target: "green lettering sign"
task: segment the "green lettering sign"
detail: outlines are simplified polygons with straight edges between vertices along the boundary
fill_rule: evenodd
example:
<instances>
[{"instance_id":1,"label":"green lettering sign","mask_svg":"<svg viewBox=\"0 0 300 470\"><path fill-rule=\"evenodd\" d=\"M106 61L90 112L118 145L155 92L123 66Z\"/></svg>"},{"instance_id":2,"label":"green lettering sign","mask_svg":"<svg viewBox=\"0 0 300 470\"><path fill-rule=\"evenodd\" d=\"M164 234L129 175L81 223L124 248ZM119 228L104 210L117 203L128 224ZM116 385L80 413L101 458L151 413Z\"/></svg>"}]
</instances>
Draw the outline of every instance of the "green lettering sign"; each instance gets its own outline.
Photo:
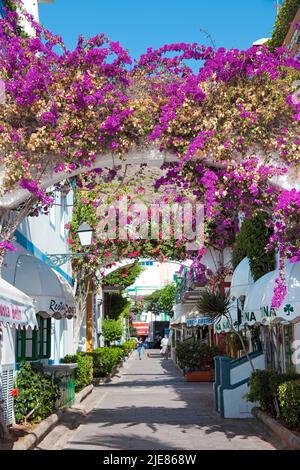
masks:
<instances>
[{"instance_id":1,"label":"green lettering sign","mask_svg":"<svg viewBox=\"0 0 300 470\"><path fill-rule=\"evenodd\" d=\"M251 312L250 317L250 322L256 322L256 318L254 312Z\"/></svg>"},{"instance_id":2,"label":"green lettering sign","mask_svg":"<svg viewBox=\"0 0 300 470\"><path fill-rule=\"evenodd\" d=\"M266 307L263 307L259 310L261 310L262 317L269 317L269 310L268 306L264 306Z\"/></svg>"}]
</instances>

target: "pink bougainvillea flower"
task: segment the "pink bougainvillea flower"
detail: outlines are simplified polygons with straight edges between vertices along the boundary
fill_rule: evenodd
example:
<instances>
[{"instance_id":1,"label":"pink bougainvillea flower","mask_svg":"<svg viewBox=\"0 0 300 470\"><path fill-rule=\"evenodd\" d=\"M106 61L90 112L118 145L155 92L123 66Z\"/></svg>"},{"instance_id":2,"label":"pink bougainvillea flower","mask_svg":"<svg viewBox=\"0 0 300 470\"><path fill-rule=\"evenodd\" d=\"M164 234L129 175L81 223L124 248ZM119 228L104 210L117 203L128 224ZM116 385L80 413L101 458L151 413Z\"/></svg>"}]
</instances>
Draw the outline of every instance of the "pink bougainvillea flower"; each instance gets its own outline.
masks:
<instances>
[{"instance_id":1,"label":"pink bougainvillea flower","mask_svg":"<svg viewBox=\"0 0 300 470\"><path fill-rule=\"evenodd\" d=\"M2 240L4 241L0 241L0 250L14 251L15 252L20 250L10 242L6 240Z\"/></svg>"}]
</instances>

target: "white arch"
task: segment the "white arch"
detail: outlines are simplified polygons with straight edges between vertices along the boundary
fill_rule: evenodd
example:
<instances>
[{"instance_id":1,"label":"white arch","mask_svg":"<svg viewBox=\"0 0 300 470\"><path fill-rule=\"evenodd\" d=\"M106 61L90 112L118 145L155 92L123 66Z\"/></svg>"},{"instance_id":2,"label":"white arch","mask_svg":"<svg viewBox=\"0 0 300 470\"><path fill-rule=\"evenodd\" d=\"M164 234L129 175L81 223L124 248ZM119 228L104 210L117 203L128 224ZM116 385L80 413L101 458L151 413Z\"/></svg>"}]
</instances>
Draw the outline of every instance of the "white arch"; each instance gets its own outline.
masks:
<instances>
[{"instance_id":1,"label":"white arch","mask_svg":"<svg viewBox=\"0 0 300 470\"><path fill-rule=\"evenodd\" d=\"M131 259L128 258L121 261L115 262L113 267L108 268L103 269L104 277L120 268L125 267L135 262L135 259L131 258ZM168 259L162 262L166 263L177 264L179 268L182 265L188 267L190 267L193 261L188 259L181 262L182 261L178 261L168 260ZM151 259L153 258L149 257L148 258L144 258L138 259L138 262L140 262Z\"/></svg>"},{"instance_id":2,"label":"white arch","mask_svg":"<svg viewBox=\"0 0 300 470\"><path fill-rule=\"evenodd\" d=\"M41 181L39 186L43 189L46 189L66 179L77 175L89 170L100 168L113 168L117 166L123 167L129 164L135 165L146 164L149 166L160 168L164 163L179 161L175 155L171 153L161 152L155 148L151 148L144 150L137 150L129 152L124 158L117 157L113 154L109 153L102 155L98 155L91 168L81 167L72 172L64 173L65 172L56 173L53 171L45 175ZM8 192L0 197L0 209L6 210L13 209L27 200L30 194L27 190L21 189L15 189ZM4 171L3 167L0 167L0 190L3 186L4 176ZM53 156L54 162L55 160L55 156Z\"/></svg>"},{"instance_id":3,"label":"white arch","mask_svg":"<svg viewBox=\"0 0 300 470\"><path fill-rule=\"evenodd\" d=\"M123 167L129 164L136 165L147 164L147 166L160 168L164 163L171 162L179 162L180 160L177 156L170 152L160 152L156 147L150 147L145 149L136 149L130 152L121 158L110 153L98 155L92 166L89 169L104 168L113 168L117 166ZM0 196L0 210L4 211L14 209L26 201L30 197L30 193L26 190L22 189L14 189ZM300 191L300 168L290 167L285 175L272 178L272 183L280 188L289 190L293 188ZM40 187L44 190L66 179L83 173L89 168L81 167L72 172L64 173L65 172L55 173L53 170L45 174L40 183ZM214 167L220 166L211 155L206 158L206 163ZM0 193L3 186L5 169L0 166ZM261 163L263 163L263 154L259 150L255 153L259 155ZM57 156L54 154L50 161L58 162Z\"/></svg>"}]
</instances>

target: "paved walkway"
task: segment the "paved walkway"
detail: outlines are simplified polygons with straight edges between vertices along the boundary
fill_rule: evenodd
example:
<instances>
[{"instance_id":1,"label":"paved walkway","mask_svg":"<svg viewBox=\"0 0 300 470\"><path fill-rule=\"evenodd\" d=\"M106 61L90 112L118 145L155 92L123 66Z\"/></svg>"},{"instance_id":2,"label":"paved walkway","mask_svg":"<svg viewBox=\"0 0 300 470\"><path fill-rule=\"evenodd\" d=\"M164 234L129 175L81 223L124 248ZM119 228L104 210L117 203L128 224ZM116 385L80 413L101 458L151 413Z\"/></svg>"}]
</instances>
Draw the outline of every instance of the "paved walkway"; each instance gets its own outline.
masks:
<instances>
[{"instance_id":1,"label":"paved walkway","mask_svg":"<svg viewBox=\"0 0 300 470\"><path fill-rule=\"evenodd\" d=\"M59 430L54 430L38 448L116 450L164 450L239 449L272 450L274 446L255 420L242 420L222 419L214 410L212 398L212 384L204 383L186 383L171 360L162 360L157 351L150 351L150 357L139 360L135 352L114 379L109 383L95 388L91 399L90 410L82 420L79 428L75 431L64 432L62 436L58 436Z\"/></svg>"}]
</instances>

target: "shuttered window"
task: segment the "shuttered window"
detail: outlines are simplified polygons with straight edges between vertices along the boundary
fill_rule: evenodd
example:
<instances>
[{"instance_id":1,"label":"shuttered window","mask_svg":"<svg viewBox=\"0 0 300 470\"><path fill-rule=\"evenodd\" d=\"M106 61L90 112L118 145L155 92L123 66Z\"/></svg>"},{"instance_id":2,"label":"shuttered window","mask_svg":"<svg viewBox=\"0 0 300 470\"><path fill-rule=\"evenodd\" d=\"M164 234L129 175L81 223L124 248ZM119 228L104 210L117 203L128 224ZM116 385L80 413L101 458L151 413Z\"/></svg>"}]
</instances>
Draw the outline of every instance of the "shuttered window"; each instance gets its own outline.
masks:
<instances>
[{"instance_id":1,"label":"shuttered window","mask_svg":"<svg viewBox=\"0 0 300 470\"><path fill-rule=\"evenodd\" d=\"M3 365L0 369L0 397L1 405L3 410L4 420L7 425L13 424L13 398L10 391L14 388L14 365L12 364L10 365Z\"/></svg>"},{"instance_id":2,"label":"shuttered window","mask_svg":"<svg viewBox=\"0 0 300 470\"><path fill-rule=\"evenodd\" d=\"M37 320L39 328L38 330L33 330L29 329L27 330L17 331L17 338L16 342L17 346L16 355L16 361L21 362L42 359L51 357L51 319L49 318L45 319L37 315Z\"/></svg>"}]
</instances>

